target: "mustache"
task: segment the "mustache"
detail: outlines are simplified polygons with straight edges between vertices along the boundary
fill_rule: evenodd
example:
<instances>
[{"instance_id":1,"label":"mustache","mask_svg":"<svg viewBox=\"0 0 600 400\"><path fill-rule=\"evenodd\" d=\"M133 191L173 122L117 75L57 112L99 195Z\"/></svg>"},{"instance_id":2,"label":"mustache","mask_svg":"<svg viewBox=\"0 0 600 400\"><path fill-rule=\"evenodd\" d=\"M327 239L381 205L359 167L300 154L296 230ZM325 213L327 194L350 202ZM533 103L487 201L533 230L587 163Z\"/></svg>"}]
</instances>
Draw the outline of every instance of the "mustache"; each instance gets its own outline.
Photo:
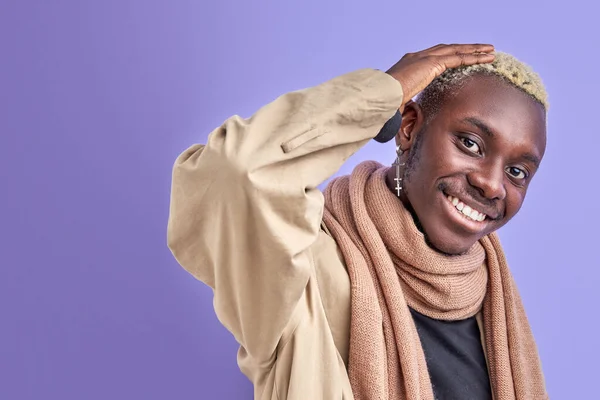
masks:
<instances>
[{"instance_id":1,"label":"mustache","mask_svg":"<svg viewBox=\"0 0 600 400\"><path fill-rule=\"evenodd\" d=\"M470 200L477 209L485 214L490 218L494 220L501 220L504 216L504 210L499 201L486 198L475 188L468 184L461 185L451 182L442 182L438 185L438 189L446 193L464 200Z\"/></svg>"}]
</instances>

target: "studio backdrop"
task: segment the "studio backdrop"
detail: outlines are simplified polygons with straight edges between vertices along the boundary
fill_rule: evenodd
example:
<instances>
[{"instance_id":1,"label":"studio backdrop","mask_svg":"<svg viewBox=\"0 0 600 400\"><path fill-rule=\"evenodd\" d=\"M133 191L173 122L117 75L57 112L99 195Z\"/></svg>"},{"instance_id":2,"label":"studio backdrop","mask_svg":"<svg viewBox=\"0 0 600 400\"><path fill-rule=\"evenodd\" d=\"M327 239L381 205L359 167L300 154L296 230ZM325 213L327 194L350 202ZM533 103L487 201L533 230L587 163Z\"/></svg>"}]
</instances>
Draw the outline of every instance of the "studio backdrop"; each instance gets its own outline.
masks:
<instances>
[{"instance_id":1,"label":"studio backdrop","mask_svg":"<svg viewBox=\"0 0 600 400\"><path fill-rule=\"evenodd\" d=\"M172 166L178 154L194 143L204 143L209 133L231 115L250 116L259 108L286 92L313 86L344 73L363 68L387 69L405 54L441 43L490 43L529 64L542 76L550 96L547 152L520 214L499 232L537 340L551 399L562 400L598 398L598 306L600 302L600 273L598 193L598 96L600 92L597 12L591 2L504 1L491 2L315 0L293 1L23 0L3 0L0 9L0 398L10 400L200 399L213 400L252 399L252 386L236 365L237 343L214 316L211 291L178 266L167 247L166 236ZM372 142L355 154L336 175L349 173L360 160L373 159L390 165L394 156L394 145Z\"/></svg>"}]
</instances>

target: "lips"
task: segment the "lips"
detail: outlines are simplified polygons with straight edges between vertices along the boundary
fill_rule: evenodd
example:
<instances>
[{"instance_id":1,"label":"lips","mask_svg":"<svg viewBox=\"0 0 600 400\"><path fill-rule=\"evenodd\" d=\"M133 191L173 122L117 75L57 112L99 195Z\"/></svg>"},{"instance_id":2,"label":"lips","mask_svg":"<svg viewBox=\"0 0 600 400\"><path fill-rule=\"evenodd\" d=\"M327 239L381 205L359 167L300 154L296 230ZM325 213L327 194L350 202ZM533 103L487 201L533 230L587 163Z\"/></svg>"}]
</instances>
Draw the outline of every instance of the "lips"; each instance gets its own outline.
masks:
<instances>
[{"instance_id":1,"label":"lips","mask_svg":"<svg viewBox=\"0 0 600 400\"><path fill-rule=\"evenodd\" d=\"M483 214L478 210L469 209L465 210L466 204L459 199L443 193L442 204L443 202L442 208L445 215L445 220L450 223L451 231L458 235L478 235L487 230L490 218L485 214ZM456 207L462 204L462 210L460 210ZM458 200L456 206L452 204ZM469 216L464 213L469 211Z\"/></svg>"},{"instance_id":2,"label":"lips","mask_svg":"<svg viewBox=\"0 0 600 400\"><path fill-rule=\"evenodd\" d=\"M453 196L447 195L447 198L454 207L466 217L471 219L471 220L479 222L483 222L487 218L486 214L470 206L465 204L463 200Z\"/></svg>"},{"instance_id":3,"label":"lips","mask_svg":"<svg viewBox=\"0 0 600 400\"><path fill-rule=\"evenodd\" d=\"M496 207L484 206L480 202L473 200L473 196L458 196L448 193L451 191L447 191L442 188L440 188L443 194L457 210L466 215L471 213L474 209L480 214L486 215L485 216L484 220L498 220L504 216L501 212L497 211ZM465 207L468 207L466 213L465 212ZM474 218L470 219L478 220ZM462 203L462 206L459 205Z\"/></svg>"}]
</instances>

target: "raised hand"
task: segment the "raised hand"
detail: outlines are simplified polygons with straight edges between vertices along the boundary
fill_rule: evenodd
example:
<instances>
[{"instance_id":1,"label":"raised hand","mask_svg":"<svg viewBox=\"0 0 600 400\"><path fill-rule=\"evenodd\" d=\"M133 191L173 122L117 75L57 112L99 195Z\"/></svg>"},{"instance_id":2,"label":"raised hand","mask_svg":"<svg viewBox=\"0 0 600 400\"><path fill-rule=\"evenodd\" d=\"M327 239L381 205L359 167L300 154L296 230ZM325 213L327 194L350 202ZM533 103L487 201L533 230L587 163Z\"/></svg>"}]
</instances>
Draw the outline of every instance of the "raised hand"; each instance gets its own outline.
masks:
<instances>
[{"instance_id":1,"label":"raised hand","mask_svg":"<svg viewBox=\"0 0 600 400\"><path fill-rule=\"evenodd\" d=\"M430 48L414 53L409 53L405 55L394 65L386 72L399 81L404 91L403 102L400 108L401 113L403 111L404 105L431 83L435 78L443 73L447 69L457 67L463 65L470 65L484 63L491 63L495 57L493 53L494 49L493 45L485 44L454 44L450 45L440 44Z\"/></svg>"}]
</instances>

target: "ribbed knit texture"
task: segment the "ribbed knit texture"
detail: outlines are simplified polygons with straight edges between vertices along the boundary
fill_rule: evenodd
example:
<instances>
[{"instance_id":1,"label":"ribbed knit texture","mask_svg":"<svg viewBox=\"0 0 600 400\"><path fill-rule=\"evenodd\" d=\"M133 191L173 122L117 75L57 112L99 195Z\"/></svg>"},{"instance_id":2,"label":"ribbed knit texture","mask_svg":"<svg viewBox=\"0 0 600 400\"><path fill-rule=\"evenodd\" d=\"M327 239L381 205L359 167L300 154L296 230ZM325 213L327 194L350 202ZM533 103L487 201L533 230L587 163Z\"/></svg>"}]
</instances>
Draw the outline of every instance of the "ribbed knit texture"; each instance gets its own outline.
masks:
<instances>
[{"instance_id":1,"label":"ribbed knit texture","mask_svg":"<svg viewBox=\"0 0 600 400\"><path fill-rule=\"evenodd\" d=\"M388 168L374 161L367 161L357 166L351 175L333 179L325 190L324 222L339 246L347 267L351 283L351 318L348 371L355 400L434 400L433 393L422 348L409 307L432 318L443 320L458 320L473 316L483 309L484 329L491 384L495 400L528 400L547 399L543 375L534 339L515 284L506 262L499 240L495 234L484 237L465 254L458 256L443 255L428 247L423 234L417 229L411 215L398 198L386 187L385 176Z\"/></svg>"}]
</instances>

